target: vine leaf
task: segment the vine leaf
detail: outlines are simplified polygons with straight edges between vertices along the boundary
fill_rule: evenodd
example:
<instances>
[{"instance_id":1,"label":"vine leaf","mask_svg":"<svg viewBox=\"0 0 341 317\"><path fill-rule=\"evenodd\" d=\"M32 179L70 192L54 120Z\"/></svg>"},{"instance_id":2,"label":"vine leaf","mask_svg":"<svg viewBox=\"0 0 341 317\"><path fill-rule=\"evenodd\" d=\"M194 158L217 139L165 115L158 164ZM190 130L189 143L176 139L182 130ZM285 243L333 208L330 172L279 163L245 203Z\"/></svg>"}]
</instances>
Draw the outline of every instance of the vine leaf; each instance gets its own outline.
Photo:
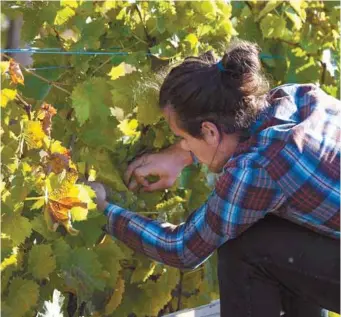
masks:
<instances>
[{"instance_id":1,"label":"vine leaf","mask_svg":"<svg viewBox=\"0 0 341 317\"><path fill-rule=\"evenodd\" d=\"M57 112L55 108L51 105L44 102L43 104L37 113L37 119L41 121L42 129L48 137L49 135L50 137L52 125L52 118Z\"/></svg>"},{"instance_id":2,"label":"vine leaf","mask_svg":"<svg viewBox=\"0 0 341 317\"><path fill-rule=\"evenodd\" d=\"M50 245L43 244L41 245L34 245L30 251L28 259L28 271L32 273L35 278L40 279L46 278L55 270L56 266L56 260Z\"/></svg>"},{"instance_id":3,"label":"vine leaf","mask_svg":"<svg viewBox=\"0 0 341 317\"><path fill-rule=\"evenodd\" d=\"M1 107L6 107L9 101L11 101L15 99L17 92L17 90L15 90L4 88L6 89L1 90L0 101L1 99Z\"/></svg>"},{"instance_id":4,"label":"vine leaf","mask_svg":"<svg viewBox=\"0 0 341 317\"><path fill-rule=\"evenodd\" d=\"M89 119L94 120L99 118L102 122L107 120L107 119L110 114L110 110L107 104L111 103L110 93L108 89L107 81L102 78L93 78L77 85L73 91L71 96L72 102L73 107L75 111L75 114L80 125L82 125Z\"/></svg>"},{"instance_id":5,"label":"vine leaf","mask_svg":"<svg viewBox=\"0 0 341 317\"><path fill-rule=\"evenodd\" d=\"M22 316L26 314L30 309L36 305L38 299L39 293L39 287L34 281L20 278L21 277L15 277L11 282L9 288L9 292L8 297L6 301L6 305L9 309L12 317L18 316Z\"/></svg>"},{"instance_id":6,"label":"vine leaf","mask_svg":"<svg viewBox=\"0 0 341 317\"><path fill-rule=\"evenodd\" d=\"M33 121L29 120L24 122L23 133L24 138L27 144L30 149L39 149L43 147L44 141L44 140L46 136L39 121Z\"/></svg>"},{"instance_id":7,"label":"vine leaf","mask_svg":"<svg viewBox=\"0 0 341 317\"><path fill-rule=\"evenodd\" d=\"M19 64L17 63L12 59L10 59L9 64L9 68L8 70L10 75L11 81L14 84L20 84L24 85L24 77L20 68Z\"/></svg>"},{"instance_id":8,"label":"vine leaf","mask_svg":"<svg viewBox=\"0 0 341 317\"><path fill-rule=\"evenodd\" d=\"M119 261L125 258L125 256L118 245L112 240L110 236L107 235L102 243L97 246L96 247L95 251L97 255L100 262L103 266L103 270L105 273L105 278L109 287L115 287L115 286L120 269L121 271L121 266Z\"/></svg>"},{"instance_id":9,"label":"vine leaf","mask_svg":"<svg viewBox=\"0 0 341 317\"><path fill-rule=\"evenodd\" d=\"M47 191L51 193L47 196L47 200L44 212L45 219L49 228L54 231L56 230L59 224L62 224L70 234L74 235L78 234L78 230L73 228L71 222L71 216L70 212L72 208L77 207L79 212L80 211L87 214L88 203L92 199L82 191L80 185L75 185L78 177L77 170L71 168L66 174L60 185L58 187L58 176L53 173L52 172L47 181ZM56 186L54 190L54 186Z\"/></svg>"},{"instance_id":10,"label":"vine leaf","mask_svg":"<svg viewBox=\"0 0 341 317\"><path fill-rule=\"evenodd\" d=\"M113 313L115 309L119 306L122 301L123 296L125 289L125 281L119 276L115 287L114 292L110 299L105 308L105 314L108 314L106 315Z\"/></svg>"},{"instance_id":11,"label":"vine leaf","mask_svg":"<svg viewBox=\"0 0 341 317\"><path fill-rule=\"evenodd\" d=\"M156 267L156 262L154 262L143 256L139 256L139 261L136 268L131 276L130 282L133 283L144 283L149 277L151 275L154 273L155 265Z\"/></svg>"},{"instance_id":12,"label":"vine leaf","mask_svg":"<svg viewBox=\"0 0 341 317\"><path fill-rule=\"evenodd\" d=\"M120 77L125 75L125 63L122 63L117 66L112 67L111 71L107 74L110 76L111 80L114 80Z\"/></svg>"},{"instance_id":13,"label":"vine leaf","mask_svg":"<svg viewBox=\"0 0 341 317\"><path fill-rule=\"evenodd\" d=\"M17 245L21 244L25 239L26 238L31 235L32 226L29 220L26 218L17 213L5 213L7 214L3 214L1 226L2 226L2 233L9 235L14 243Z\"/></svg>"}]
</instances>

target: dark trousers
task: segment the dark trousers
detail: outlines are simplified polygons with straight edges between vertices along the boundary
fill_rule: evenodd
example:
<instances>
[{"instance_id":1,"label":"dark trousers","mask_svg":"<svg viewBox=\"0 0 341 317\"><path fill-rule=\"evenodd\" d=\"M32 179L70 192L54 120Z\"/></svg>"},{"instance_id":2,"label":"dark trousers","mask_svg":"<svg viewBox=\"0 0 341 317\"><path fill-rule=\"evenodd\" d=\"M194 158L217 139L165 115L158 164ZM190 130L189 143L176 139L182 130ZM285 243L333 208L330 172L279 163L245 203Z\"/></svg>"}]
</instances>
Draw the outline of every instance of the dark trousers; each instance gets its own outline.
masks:
<instances>
[{"instance_id":1,"label":"dark trousers","mask_svg":"<svg viewBox=\"0 0 341 317\"><path fill-rule=\"evenodd\" d=\"M220 292L221 317L279 317L282 310L286 317L320 317L322 308L336 312L340 312L340 244L339 240L332 239L278 217L271 215L255 224L236 239L227 242L218 249L218 272Z\"/></svg>"}]
</instances>

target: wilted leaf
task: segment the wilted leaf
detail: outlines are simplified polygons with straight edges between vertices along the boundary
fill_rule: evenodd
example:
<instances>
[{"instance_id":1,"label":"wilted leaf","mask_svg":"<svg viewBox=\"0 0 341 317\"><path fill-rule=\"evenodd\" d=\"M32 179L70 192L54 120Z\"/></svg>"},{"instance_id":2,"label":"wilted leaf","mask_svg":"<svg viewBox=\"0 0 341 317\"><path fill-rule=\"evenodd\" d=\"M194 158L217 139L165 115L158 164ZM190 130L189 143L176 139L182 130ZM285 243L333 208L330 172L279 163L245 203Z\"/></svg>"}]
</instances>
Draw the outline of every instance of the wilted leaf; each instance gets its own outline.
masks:
<instances>
[{"instance_id":1,"label":"wilted leaf","mask_svg":"<svg viewBox=\"0 0 341 317\"><path fill-rule=\"evenodd\" d=\"M9 64L9 72L11 79L12 83L17 84L24 84L24 77L20 68L19 64L17 63L12 59L10 59Z\"/></svg>"},{"instance_id":2,"label":"wilted leaf","mask_svg":"<svg viewBox=\"0 0 341 317\"><path fill-rule=\"evenodd\" d=\"M50 137L52 125L52 118L57 112L55 108L51 105L44 102L43 104L37 113L37 117L41 122L42 128L46 135Z\"/></svg>"}]
</instances>

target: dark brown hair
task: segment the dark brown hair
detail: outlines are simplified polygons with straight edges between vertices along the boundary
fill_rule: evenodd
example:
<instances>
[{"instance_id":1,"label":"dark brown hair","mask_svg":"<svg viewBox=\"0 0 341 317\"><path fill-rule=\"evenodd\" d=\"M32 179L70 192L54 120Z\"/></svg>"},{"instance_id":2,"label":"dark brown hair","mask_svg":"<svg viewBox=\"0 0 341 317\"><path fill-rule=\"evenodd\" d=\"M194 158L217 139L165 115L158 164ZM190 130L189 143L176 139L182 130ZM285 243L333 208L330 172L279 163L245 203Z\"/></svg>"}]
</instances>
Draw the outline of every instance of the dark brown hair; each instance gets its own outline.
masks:
<instances>
[{"instance_id":1,"label":"dark brown hair","mask_svg":"<svg viewBox=\"0 0 341 317\"><path fill-rule=\"evenodd\" d=\"M261 69L261 63L258 55L260 51L257 45L242 40L231 44L220 62L220 70L216 59L212 52L208 52L198 57L188 57L179 65L173 68L166 77L161 87L159 96L160 108L170 106L175 110L179 126L196 138L201 136L201 122L208 121L214 123L221 132L232 133L249 127L259 113L266 106L265 93L269 90L269 85Z\"/></svg>"}]
</instances>

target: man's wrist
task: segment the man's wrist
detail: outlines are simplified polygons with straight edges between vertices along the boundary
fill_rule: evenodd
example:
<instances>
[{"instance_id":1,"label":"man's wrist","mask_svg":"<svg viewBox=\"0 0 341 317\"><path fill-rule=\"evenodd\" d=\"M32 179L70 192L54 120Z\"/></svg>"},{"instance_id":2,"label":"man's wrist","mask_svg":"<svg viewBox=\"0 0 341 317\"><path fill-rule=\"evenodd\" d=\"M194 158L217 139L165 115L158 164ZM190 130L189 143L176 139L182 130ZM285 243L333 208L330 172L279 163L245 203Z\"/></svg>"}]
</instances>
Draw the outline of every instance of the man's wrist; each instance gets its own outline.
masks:
<instances>
[{"instance_id":1,"label":"man's wrist","mask_svg":"<svg viewBox=\"0 0 341 317\"><path fill-rule=\"evenodd\" d=\"M109 202L108 202L104 200L105 201L101 201L97 202L97 208L98 210L103 212L108 208L109 204Z\"/></svg>"},{"instance_id":2,"label":"man's wrist","mask_svg":"<svg viewBox=\"0 0 341 317\"><path fill-rule=\"evenodd\" d=\"M184 166L186 167L187 166L193 164L193 157L191 152L185 150L181 147L180 142L173 145L180 153L180 157L182 158Z\"/></svg>"}]
</instances>

